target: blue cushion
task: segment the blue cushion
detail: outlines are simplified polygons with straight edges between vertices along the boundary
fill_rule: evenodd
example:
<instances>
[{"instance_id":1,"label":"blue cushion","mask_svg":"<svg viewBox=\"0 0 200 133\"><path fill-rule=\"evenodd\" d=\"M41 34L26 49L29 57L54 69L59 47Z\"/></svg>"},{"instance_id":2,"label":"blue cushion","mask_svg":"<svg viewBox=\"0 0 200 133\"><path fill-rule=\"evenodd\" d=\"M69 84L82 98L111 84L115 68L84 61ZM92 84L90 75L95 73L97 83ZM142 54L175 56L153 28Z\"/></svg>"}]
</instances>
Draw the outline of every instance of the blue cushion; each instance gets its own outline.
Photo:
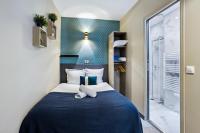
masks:
<instances>
[{"instance_id":1,"label":"blue cushion","mask_svg":"<svg viewBox=\"0 0 200 133\"><path fill-rule=\"evenodd\" d=\"M97 85L97 76L89 76L88 79L88 85ZM86 77L84 76L80 76L80 85L85 85L86 83Z\"/></svg>"},{"instance_id":2,"label":"blue cushion","mask_svg":"<svg viewBox=\"0 0 200 133\"><path fill-rule=\"evenodd\" d=\"M97 76L89 76L88 79L88 85L97 85Z\"/></svg>"},{"instance_id":3,"label":"blue cushion","mask_svg":"<svg viewBox=\"0 0 200 133\"><path fill-rule=\"evenodd\" d=\"M80 76L80 85L85 85L85 76Z\"/></svg>"}]
</instances>

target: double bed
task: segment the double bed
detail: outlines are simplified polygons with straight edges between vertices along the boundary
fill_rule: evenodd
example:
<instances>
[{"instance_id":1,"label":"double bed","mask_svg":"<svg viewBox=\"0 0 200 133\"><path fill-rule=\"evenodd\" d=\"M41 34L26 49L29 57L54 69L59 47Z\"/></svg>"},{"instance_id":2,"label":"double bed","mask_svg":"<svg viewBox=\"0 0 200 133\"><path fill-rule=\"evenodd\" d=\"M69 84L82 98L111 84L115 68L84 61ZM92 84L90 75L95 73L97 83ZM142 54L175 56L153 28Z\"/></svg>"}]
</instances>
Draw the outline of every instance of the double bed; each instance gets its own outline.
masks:
<instances>
[{"instance_id":1,"label":"double bed","mask_svg":"<svg viewBox=\"0 0 200 133\"><path fill-rule=\"evenodd\" d=\"M94 98L87 96L81 99L77 99L73 96L79 91L80 85L69 84L67 83L63 83L59 85L38 102L31 110L24 119L21 125L19 133L143 133L142 126L139 113L136 108L126 97L122 95L111 87L108 83L104 82L97 85L89 86L97 91L97 96Z\"/></svg>"}]
</instances>

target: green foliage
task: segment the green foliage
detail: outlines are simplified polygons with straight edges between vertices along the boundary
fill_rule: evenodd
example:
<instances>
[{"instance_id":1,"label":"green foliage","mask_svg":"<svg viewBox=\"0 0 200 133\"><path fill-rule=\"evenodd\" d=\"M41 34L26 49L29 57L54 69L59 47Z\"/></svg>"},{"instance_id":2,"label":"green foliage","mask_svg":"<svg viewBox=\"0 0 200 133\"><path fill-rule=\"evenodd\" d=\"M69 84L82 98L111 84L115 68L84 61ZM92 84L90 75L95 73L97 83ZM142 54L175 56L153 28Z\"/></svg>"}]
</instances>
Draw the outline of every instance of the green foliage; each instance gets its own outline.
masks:
<instances>
[{"instance_id":1,"label":"green foliage","mask_svg":"<svg viewBox=\"0 0 200 133\"><path fill-rule=\"evenodd\" d=\"M44 16L36 14L34 18L34 21L37 26L42 28L44 25L46 27L48 23L46 18Z\"/></svg>"},{"instance_id":2,"label":"green foliage","mask_svg":"<svg viewBox=\"0 0 200 133\"><path fill-rule=\"evenodd\" d=\"M48 16L49 19L54 23L57 19L57 15L54 13L50 13Z\"/></svg>"}]
</instances>

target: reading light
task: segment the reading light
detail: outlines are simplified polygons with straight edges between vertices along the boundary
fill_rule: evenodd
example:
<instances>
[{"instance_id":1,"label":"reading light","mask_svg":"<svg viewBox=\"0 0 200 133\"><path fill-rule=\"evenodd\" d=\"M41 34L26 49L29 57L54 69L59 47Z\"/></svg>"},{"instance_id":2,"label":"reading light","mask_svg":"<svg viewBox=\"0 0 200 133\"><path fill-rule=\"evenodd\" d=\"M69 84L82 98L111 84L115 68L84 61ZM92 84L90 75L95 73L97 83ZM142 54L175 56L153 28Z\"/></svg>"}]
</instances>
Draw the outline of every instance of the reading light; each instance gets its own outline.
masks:
<instances>
[{"instance_id":1,"label":"reading light","mask_svg":"<svg viewBox=\"0 0 200 133\"><path fill-rule=\"evenodd\" d=\"M84 40L88 40L89 39L88 32L84 32Z\"/></svg>"}]
</instances>

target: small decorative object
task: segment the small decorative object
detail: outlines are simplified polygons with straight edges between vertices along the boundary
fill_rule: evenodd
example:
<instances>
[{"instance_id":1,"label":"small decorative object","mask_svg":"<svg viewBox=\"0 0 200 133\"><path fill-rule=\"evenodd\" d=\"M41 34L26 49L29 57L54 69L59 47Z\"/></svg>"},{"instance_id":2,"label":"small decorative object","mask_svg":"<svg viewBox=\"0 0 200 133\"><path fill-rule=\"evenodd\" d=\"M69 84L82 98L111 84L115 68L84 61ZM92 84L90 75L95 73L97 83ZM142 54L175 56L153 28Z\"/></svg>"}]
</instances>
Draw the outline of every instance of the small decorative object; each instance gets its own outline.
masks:
<instances>
[{"instance_id":1,"label":"small decorative object","mask_svg":"<svg viewBox=\"0 0 200 133\"><path fill-rule=\"evenodd\" d=\"M47 34L45 30L43 29L44 25L46 28L47 24L47 19L43 16L36 14L34 18L34 23L35 21L36 26L33 27L33 45L39 47L47 47Z\"/></svg>"},{"instance_id":2,"label":"small decorative object","mask_svg":"<svg viewBox=\"0 0 200 133\"><path fill-rule=\"evenodd\" d=\"M89 39L89 35L88 32L84 32L84 40L88 40Z\"/></svg>"},{"instance_id":3,"label":"small decorative object","mask_svg":"<svg viewBox=\"0 0 200 133\"><path fill-rule=\"evenodd\" d=\"M51 12L48 16L49 21L48 22L48 26L47 30L48 36L50 39L55 40L56 38L56 28L55 24L54 24L57 19L57 18L56 14L52 13Z\"/></svg>"}]
</instances>

